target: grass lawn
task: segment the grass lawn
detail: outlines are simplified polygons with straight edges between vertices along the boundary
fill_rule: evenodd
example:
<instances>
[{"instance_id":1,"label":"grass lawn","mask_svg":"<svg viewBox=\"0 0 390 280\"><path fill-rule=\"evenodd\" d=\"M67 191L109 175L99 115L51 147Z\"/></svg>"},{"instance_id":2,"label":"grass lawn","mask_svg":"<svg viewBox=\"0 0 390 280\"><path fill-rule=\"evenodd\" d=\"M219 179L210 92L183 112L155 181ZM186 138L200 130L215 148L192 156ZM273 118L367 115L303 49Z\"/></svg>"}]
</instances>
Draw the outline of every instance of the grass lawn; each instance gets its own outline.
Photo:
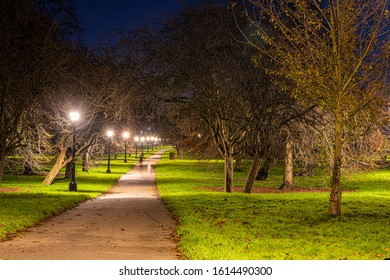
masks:
<instances>
[{"instance_id":1,"label":"grass lawn","mask_svg":"<svg viewBox=\"0 0 390 280\"><path fill-rule=\"evenodd\" d=\"M342 186L353 191L343 193L342 217L332 217L327 214L329 192L260 193L244 194L240 192L228 193L217 191L223 184L223 162L199 162L195 160L169 160L167 152L157 166L157 183L162 198L179 222L177 233L181 249L186 259L213 260L222 260L226 259L237 260L259 259L280 260L310 260L314 259L327 260L347 259L382 260L390 255L390 168L364 173L344 175ZM312 177L296 177L294 182L296 187L324 189L327 180L320 176ZM276 166L267 181L256 182L256 188L279 187L282 180L282 169ZM235 173L235 182L237 186L244 186L246 172Z\"/></svg>"},{"instance_id":2,"label":"grass lawn","mask_svg":"<svg viewBox=\"0 0 390 280\"><path fill-rule=\"evenodd\" d=\"M106 192L122 175L130 170L137 162L132 154L127 163L123 162L124 155L120 155L117 160L111 158L111 173L107 174L107 161L105 158L98 167L92 168L88 173L82 172L79 160L76 165L76 172L77 192L68 192L70 179L64 179L62 175L56 179L51 186L45 186L40 183L45 179L41 176L17 176L5 175L3 180L0 184L0 240L3 240L39 222L74 206L81 202L98 196Z\"/></svg>"}]
</instances>

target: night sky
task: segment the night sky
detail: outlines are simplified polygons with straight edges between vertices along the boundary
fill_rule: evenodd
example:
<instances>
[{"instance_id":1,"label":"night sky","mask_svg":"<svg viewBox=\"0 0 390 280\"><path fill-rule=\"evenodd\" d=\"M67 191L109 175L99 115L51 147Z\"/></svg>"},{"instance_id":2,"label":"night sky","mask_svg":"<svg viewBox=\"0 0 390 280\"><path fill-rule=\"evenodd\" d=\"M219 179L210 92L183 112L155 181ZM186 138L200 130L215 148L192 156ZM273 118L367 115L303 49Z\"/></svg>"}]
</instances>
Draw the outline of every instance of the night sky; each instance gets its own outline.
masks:
<instances>
[{"instance_id":1,"label":"night sky","mask_svg":"<svg viewBox=\"0 0 390 280\"><path fill-rule=\"evenodd\" d=\"M93 45L99 43L108 34L114 29L123 28L135 28L147 25L150 26L155 22L155 19L170 13L178 11L182 6L183 0L73 0L77 13L79 19L84 29L84 34L83 39L89 44Z\"/></svg>"}]
</instances>

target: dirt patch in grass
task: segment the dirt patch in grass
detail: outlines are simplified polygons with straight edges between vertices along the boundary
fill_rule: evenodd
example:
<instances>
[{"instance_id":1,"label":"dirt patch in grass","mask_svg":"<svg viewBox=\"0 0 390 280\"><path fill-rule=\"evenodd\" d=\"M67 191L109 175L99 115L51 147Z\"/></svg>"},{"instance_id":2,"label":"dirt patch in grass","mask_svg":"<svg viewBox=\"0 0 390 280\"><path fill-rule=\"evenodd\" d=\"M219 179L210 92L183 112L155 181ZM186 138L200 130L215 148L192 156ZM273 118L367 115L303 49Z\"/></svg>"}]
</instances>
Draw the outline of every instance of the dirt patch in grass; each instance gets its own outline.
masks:
<instances>
[{"instance_id":1,"label":"dirt patch in grass","mask_svg":"<svg viewBox=\"0 0 390 280\"><path fill-rule=\"evenodd\" d=\"M0 187L0 193L3 192L18 192L20 189L21 188L13 187L6 188L4 187Z\"/></svg>"},{"instance_id":2,"label":"dirt patch in grass","mask_svg":"<svg viewBox=\"0 0 390 280\"><path fill-rule=\"evenodd\" d=\"M305 193L312 192L310 193L325 192L330 192L330 188L316 187L306 188L298 187L290 189L283 189L268 187L263 187L259 188L257 187L253 187L251 193L266 193L264 194L273 193ZM224 187L220 186L221 187L199 187L199 189L204 190L218 192L224 192ZM233 188L233 192L243 192L244 187L243 187L238 186ZM343 189L343 192L353 192L356 190L347 189Z\"/></svg>"}]
</instances>

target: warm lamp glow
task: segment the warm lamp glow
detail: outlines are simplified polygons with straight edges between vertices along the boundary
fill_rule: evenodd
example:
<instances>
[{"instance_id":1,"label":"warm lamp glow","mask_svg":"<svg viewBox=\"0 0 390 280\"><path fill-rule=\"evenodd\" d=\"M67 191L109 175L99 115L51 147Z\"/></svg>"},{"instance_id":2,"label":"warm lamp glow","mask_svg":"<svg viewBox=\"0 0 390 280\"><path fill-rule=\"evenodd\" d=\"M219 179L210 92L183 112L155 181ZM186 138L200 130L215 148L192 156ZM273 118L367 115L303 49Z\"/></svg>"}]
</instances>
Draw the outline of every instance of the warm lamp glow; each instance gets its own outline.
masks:
<instances>
[{"instance_id":1,"label":"warm lamp glow","mask_svg":"<svg viewBox=\"0 0 390 280\"><path fill-rule=\"evenodd\" d=\"M129 133L127 132L123 132L123 136L125 139L129 137Z\"/></svg>"},{"instance_id":2,"label":"warm lamp glow","mask_svg":"<svg viewBox=\"0 0 390 280\"><path fill-rule=\"evenodd\" d=\"M140 139L142 143L143 142L145 141L145 137L141 137Z\"/></svg>"},{"instance_id":3,"label":"warm lamp glow","mask_svg":"<svg viewBox=\"0 0 390 280\"><path fill-rule=\"evenodd\" d=\"M71 121L74 122L78 120L79 120L80 114L77 112L70 112L69 116Z\"/></svg>"},{"instance_id":4,"label":"warm lamp glow","mask_svg":"<svg viewBox=\"0 0 390 280\"><path fill-rule=\"evenodd\" d=\"M140 141L140 137L136 136L134 138L135 143L136 142Z\"/></svg>"},{"instance_id":5,"label":"warm lamp glow","mask_svg":"<svg viewBox=\"0 0 390 280\"><path fill-rule=\"evenodd\" d=\"M107 135L108 137L112 137L114 134L115 133L111 130L109 130L108 132L107 130Z\"/></svg>"}]
</instances>

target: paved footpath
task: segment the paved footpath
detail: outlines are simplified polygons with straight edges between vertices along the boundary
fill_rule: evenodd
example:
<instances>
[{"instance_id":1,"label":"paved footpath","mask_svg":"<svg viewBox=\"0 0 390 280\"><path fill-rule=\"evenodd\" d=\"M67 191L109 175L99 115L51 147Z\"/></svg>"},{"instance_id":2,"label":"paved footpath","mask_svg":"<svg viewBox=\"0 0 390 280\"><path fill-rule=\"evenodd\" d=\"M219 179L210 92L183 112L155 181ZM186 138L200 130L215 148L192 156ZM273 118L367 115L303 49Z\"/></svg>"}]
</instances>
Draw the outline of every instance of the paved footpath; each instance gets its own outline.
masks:
<instances>
[{"instance_id":1,"label":"paved footpath","mask_svg":"<svg viewBox=\"0 0 390 280\"><path fill-rule=\"evenodd\" d=\"M157 190L155 182L155 164L161 157L162 152L159 152L149 158L144 160L141 166L137 165L132 170L121 177L117 184L112 187L108 193L83 203L73 209L63 213L17 237L12 240L0 243L0 259L15 259L24 260L33 259L56 260L119 260L172 260L180 258L176 250L176 244L172 237L175 226L175 222L160 199Z\"/></svg>"}]
</instances>

